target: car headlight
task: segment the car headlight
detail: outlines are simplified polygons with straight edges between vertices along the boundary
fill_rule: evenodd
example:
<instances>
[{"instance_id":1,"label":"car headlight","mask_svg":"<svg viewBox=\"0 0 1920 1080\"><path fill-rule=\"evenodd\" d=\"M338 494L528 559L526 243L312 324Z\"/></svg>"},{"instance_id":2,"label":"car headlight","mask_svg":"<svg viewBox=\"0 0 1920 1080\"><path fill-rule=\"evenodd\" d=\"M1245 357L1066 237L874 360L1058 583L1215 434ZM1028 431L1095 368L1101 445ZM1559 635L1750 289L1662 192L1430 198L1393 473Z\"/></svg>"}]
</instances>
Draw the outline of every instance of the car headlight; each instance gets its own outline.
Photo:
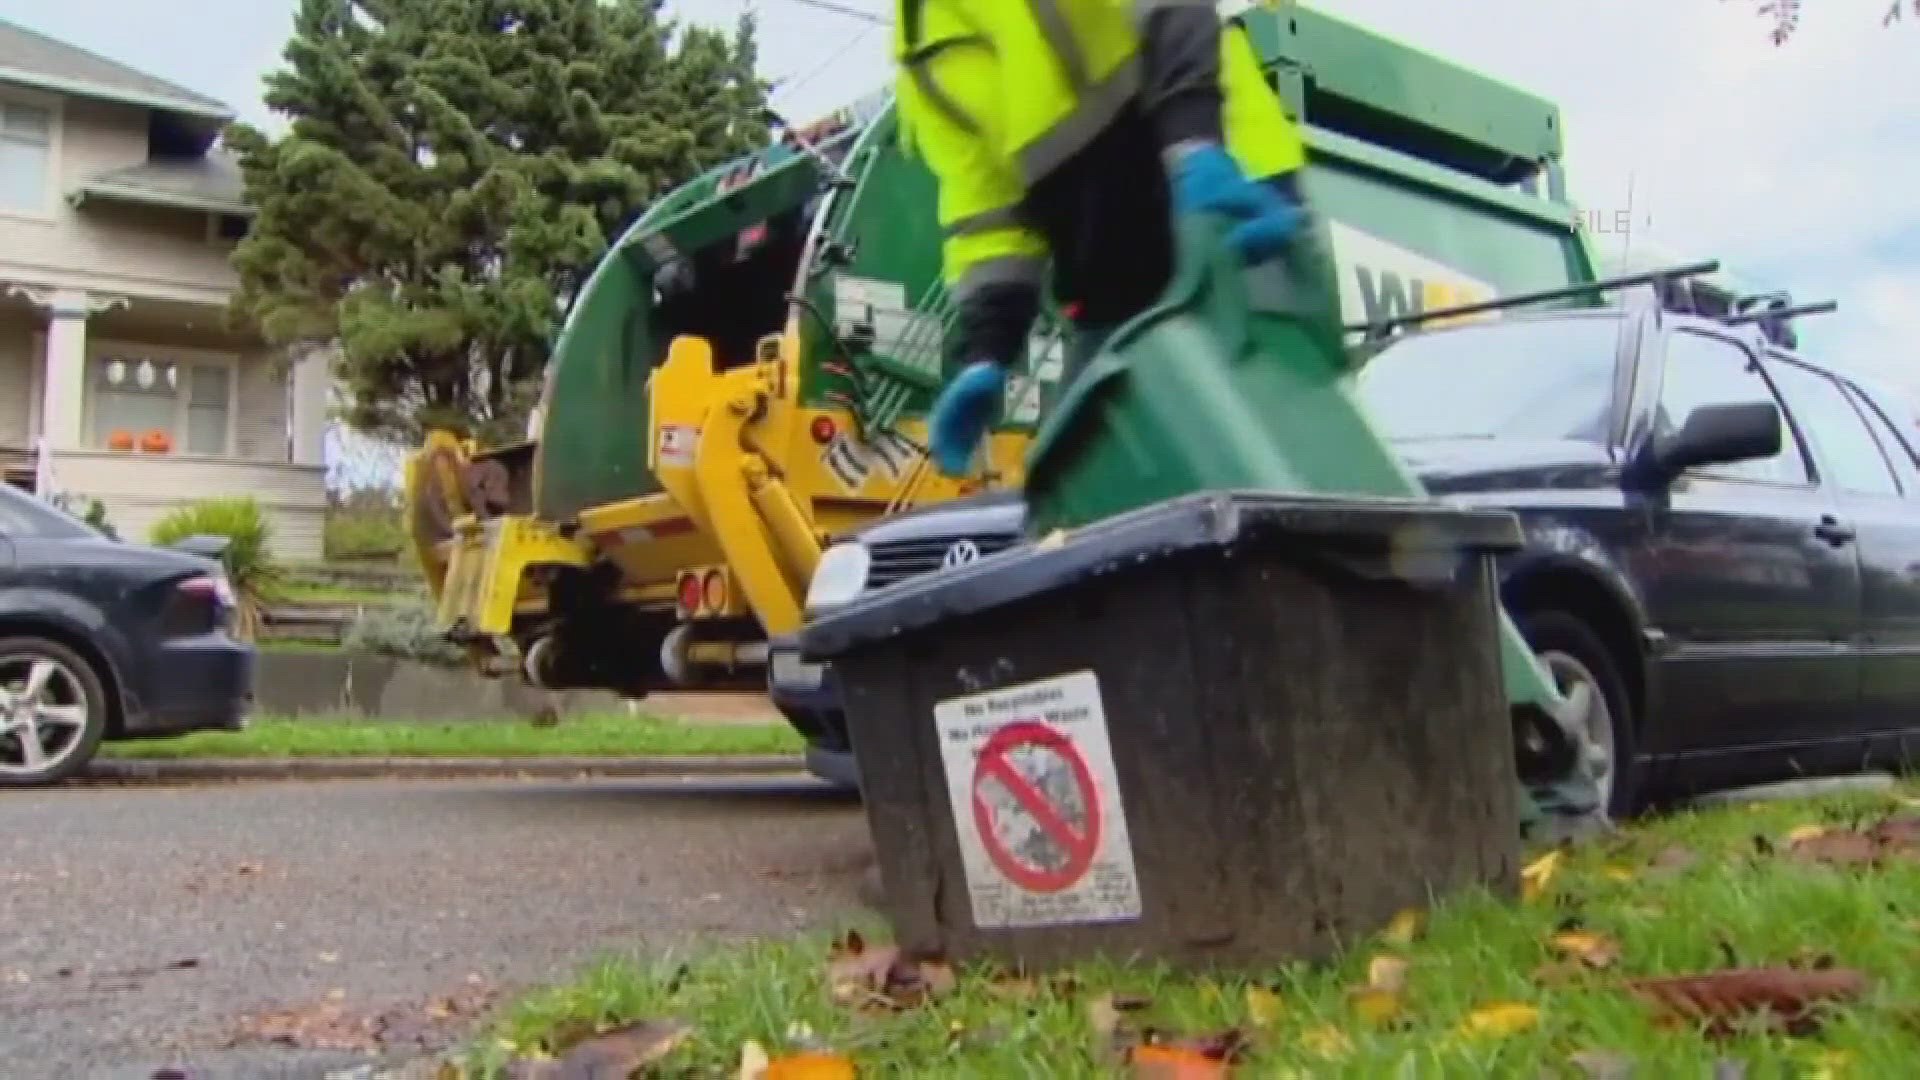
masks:
<instances>
[{"instance_id":1,"label":"car headlight","mask_svg":"<svg viewBox=\"0 0 1920 1080\"><path fill-rule=\"evenodd\" d=\"M805 606L808 615L820 614L850 602L864 592L872 559L864 543L845 542L830 547L822 554L808 589Z\"/></svg>"}]
</instances>

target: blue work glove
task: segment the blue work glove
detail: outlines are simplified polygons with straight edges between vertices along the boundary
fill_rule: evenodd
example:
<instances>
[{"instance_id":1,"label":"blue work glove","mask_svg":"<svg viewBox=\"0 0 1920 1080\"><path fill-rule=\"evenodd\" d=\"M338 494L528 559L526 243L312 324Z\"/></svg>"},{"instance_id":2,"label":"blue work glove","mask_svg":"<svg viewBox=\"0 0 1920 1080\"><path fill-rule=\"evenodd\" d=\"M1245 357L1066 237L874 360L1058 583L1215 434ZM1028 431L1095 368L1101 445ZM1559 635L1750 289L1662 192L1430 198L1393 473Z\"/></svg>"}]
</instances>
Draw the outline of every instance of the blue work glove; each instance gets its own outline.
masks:
<instances>
[{"instance_id":1,"label":"blue work glove","mask_svg":"<svg viewBox=\"0 0 1920 1080\"><path fill-rule=\"evenodd\" d=\"M1006 390L1006 373L1002 365L989 360L976 360L965 367L941 392L929 417L930 453L941 472L952 478L965 477L977 447L999 415Z\"/></svg>"},{"instance_id":2,"label":"blue work glove","mask_svg":"<svg viewBox=\"0 0 1920 1080\"><path fill-rule=\"evenodd\" d=\"M1216 143L1206 143L1183 152L1172 167L1173 192L1176 210L1185 213L1215 213L1238 221L1227 241L1247 263L1258 263L1280 253L1303 223L1304 213L1272 186L1249 180L1225 148Z\"/></svg>"}]
</instances>

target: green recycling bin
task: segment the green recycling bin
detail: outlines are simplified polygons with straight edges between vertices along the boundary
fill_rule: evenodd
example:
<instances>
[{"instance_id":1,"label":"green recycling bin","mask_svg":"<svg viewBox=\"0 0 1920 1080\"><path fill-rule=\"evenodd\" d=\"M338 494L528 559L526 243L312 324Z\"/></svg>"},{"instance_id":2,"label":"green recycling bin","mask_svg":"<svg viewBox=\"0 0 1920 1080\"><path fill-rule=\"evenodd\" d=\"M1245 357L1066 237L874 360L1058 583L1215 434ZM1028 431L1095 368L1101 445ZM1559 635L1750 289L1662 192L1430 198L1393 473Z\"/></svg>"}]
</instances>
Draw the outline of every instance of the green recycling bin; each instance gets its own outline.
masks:
<instances>
[{"instance_id":1,"label":"green recycling bin","mask_svg":"<svg viewBox=\"0 0 1920 1080\"><path fill-rule=\"evenodd\" d=\"M1224 243L1221 223L1192 216L1175 219L1177 271L1161 301L1110 335L1046 418L1029 453L1025 486L1028 533L1038 537L1177 496L1208 490L1254 490L1312 495L1428 499L1424 487L1377 432L1354 394L1326 236L1321 225L1307 229L1282 257L1246 267ZM1580 768L1576 737L1583 727L1582 704L1566 700L1504 613L1497 628L1512 721L1558 751L1531 783L1549 783L1563 809L1590 814L1600 810L1597 788ZM1538 825L1540 808L1528 791L1519 793L1530 826Z\"/></svg>"},{"instance_id":2,"label":"green recycling bin","mask_svg":"<svg viewBox=\"0 0 1920 1080\"><path fill-rule=\"evenodd\" d=\"M1328 953L1440 894L1476 886L1508 895L1518 887L1519 838L1512 782L1513 745L1500 668L1492 559L1520 543L1512 514L1447 508L1422 500L1340 499L1212 491L1155 503L1078 529L1069 541L1023 545L967 566L890 585L808 625L800 639L805 655L837 665L891 923L902 947L961 959L991 957L1033 968L1099 956L1163 961L1189 969L1250 969Z\"/></svg>"}]
</instances>

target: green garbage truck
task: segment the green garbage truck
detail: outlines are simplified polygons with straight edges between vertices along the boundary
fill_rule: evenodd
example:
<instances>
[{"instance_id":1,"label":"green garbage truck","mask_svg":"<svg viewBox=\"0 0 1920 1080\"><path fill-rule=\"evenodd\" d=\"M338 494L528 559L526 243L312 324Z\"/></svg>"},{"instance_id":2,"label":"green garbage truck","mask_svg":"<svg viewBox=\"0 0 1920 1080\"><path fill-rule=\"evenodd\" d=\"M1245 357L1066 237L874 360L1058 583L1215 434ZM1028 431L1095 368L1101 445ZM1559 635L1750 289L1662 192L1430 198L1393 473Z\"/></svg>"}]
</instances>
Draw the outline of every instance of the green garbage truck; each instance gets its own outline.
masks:
<instances>
[{"instance_id":1,"label":"green garbage truck","mask_svg":"<svg viewBox=\"0 0 1920 1080\"><path fill-rule=\"evenodd\" d=\"M613 247L576 298L557 343L538 410L523 442L487 448L435 431L407 464L408 525L437 604L437 623L487 670L549 689L604 688L637 697L658 688L764 687L812 740L832 695L785 647L805 620L805 597L828 545L877 521L1022 483L1027 448L1062 372L1059 321L1043 318L975 479L942 478L925 459L925 416L951 362L942 347L952 308L942 287L933 177L897 147L890 98L884 90L760 152L692 180L645 211ZM1308 7L1251 14L1249 28L1266 74L1307 134L1307 193L1327 227L1344 319L1365 324L1595 280L1593 257L1565 189L1560 113L1551 103ZM945 547L922 545L873 563L866 586L939 569Z\"/></svg>"}]
</instances>

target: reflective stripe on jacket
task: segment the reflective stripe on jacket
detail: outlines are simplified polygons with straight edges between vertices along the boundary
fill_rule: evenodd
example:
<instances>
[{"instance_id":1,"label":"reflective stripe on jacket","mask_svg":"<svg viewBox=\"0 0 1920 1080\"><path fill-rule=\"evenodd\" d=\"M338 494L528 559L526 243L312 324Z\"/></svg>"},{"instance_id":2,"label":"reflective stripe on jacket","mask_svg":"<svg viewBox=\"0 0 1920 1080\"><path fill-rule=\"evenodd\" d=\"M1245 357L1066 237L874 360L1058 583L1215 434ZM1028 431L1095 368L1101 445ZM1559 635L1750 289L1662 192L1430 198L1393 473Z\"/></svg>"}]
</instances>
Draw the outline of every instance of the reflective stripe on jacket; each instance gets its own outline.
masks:
<instances>
[{"instance_id":1,"label":"reflective stripe on jacket","mask_svg":"<svg viewBox=\"0 0 1920 1080\"><path fill-rule=\"evenodd\" d=\"M988 281L1041 280L1046 252L1044 240L1016 220L1017 208L1028 186L1092 141L1140 90L1140 36L1134 20L1161 4L1213 6L1224 15L1236 0L1072 0L900 0L894 44L899 62L896 116L902 143L924 158L939 179L939 222L946 235L943 251L946 283L957 296ZM1262 74L1246 29L1233 17L1220 36L1219 76L1225 101L1224 123L1227 146L1250 176L1264 177L1298 168L1303 160L1299 134Z\"/></svg>"}]
</instances>

